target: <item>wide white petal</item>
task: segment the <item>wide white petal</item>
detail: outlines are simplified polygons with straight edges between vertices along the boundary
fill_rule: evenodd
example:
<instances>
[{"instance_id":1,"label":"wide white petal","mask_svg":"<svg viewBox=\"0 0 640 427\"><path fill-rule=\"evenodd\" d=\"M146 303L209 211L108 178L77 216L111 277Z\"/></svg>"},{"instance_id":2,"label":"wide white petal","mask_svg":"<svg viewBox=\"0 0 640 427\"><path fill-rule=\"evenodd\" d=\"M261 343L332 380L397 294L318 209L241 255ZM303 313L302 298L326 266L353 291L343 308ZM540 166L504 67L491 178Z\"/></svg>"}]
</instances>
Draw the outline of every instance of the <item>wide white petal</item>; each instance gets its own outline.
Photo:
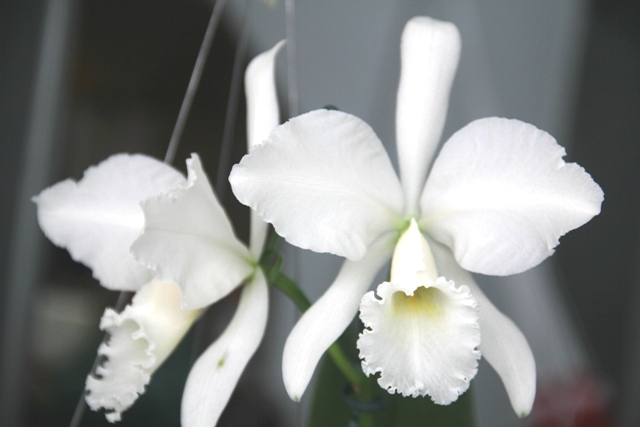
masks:
<instances>
[{"instance_id":1,"label":"wide white petal","mask_svg":"<svg viewBox=\"0 0 640 427\"><path fill-rule=\"evenodd\" d=\"M73 259L91 268L94 277L106 288L133 291L153 279L153 272L137 262L129 253L129 247L142 230L144 218L139 202L153 195L167 191L186 182L184 177L176 170L152 158L142 155L119 154L110 157L98 165L87 168L81 181L65 180L45 190L33 198L38 208L38 221L45 235L55 244L68 250Z\"/></svg>"},{"instance_id":2,"label":"wide white petal","mask_svg":"<svg viewBox=\"0 0 640 427\"><path fill-rule=\"evenodd\" d=\"M183 294L183 307L191 309L205 307L228 294L253 272L253 268L250 264L250 256L246 247L237 240L226 215L219 203L203 170L198 156L194 154L187 162L188 170L188 187L173 191L151 198L142 203L145 219L144 233L132 244L131 251L138 260L158 273L160 280L181 285Z\"/></svg>"},{"instance_id":3,"label":"wide white petal","mask_svg":"<svg viewBox=\"0 0 640 427\"><path fill-rule=\"evenodd\" d=\"M307 386L322 355L340 336L351 322L357 312L360 299L371 283L377 272L389 258L392 249L391 236L385 236L370 248L365 258L357 262L345 261L336 279L326 292L304 313L289 335L284 348L283 357L283 374L285 387L292 400L299 401Z\"/></svg>"},{"instance_id":4,"label":"wide white petal","mask_svg":"<svg viewBox=\"0 0 640 427\"><path fill-rule=\"evenodd\" d=\"M360 317L366 328L360 335L357 343L364 373L369 376L379 372L378 384L392 394L397 393L413 397L429 395L436 404L446 405L457 400L458 396L467 390L470 382L476 375L480 353L477 348L480 343L480 331L476 301L466 286L460 286L440 276L435 282L427 281L420 286L416 281L382 283L377 289L378 300L372 291L363 296L360 307Z\"/></svg>"},{"instance_id":5,"label":"wide white petal","mask_svg":"<svg viewBox=\"0 0 640 427\"><path fill-rule=\"evenodd\" d=\"M460 265L470 271L493 275L507 275L522 272L538 264L553 253L562 235L582 225L599 213L603 195L602 190L579 165L563 162L564 149L547 133L521 121L496 118L487 118L473 122L454 134L443 148L434 165L421 200L423 215L421 226L432 237L450 247Z\"/></svg>"},{"instance_id":6,"label":"wide white petal","mask_svg":"<svg viewBox=\"0 0 640 427\"><path fill-rule=\"evenodd\" d=\"M143 286L137 293L131 302L121 313L106 308L99 327L109 334L109 340L98 348L98 355L107 358L96 370L97 376L89 375L86 382L86 401L93 410L105 409L107 419L111 422L120 421L122 412L130 407L145 390L145 386L149 383L151 375L171 353L186 333L197 317L199 310L184 311L180 309L181 299L180 289L177 285L163 283L155 280Z\"/></svg>"},{"instance_id":7,"label":"wide white petal","mask_svg":"<svg viewBox=\"0 0 640 427\"><path fill-rule=\"evenodd\" d=\"M361 259L371 243L383 233L397 226L401 219L402 197L400 184L382 144L369 126L357 117L338 111L318 110L297 117L276 128L267 141L256 147L233 168L230 178L232 189L240 202L256 210L263 220L274 225L276 231L291 244L318 252L328 252L355 260Z\"/></svg>"},{"instance_id":8,"label":"wide white petal","mask_svg":"<svg viewBox=\"0 0 640 427\"><path fill-rule=\"evenodd\" d=\"M417 214L418 202L434 152L440 140L446 117L449 96L459 59L461 42L458 30L452 23L439 21L426 17L415 17L406 24L402 37L401 48L402 68L397 98L396 121L397 146L402 185L404 190L407 213Z\"/></svg>"},{"instance_id":9,"label":"wide white petal","mask_svg":"<svg viewBox=\"0 0 640 427\"><path fill-rule=\"evenodd\" d=\"M496 371L502 380L514 410L519 416L524 417L530 413L534 402L536 391L536 368L533 354L525 337L516 325L496 308L482 292L469 273L461 268L454 259L449 249L434 242L431 246L440 272L458 283L469 287L480 308L480 326L482 337L480 349L483 355Z\"/></svg>"},{"instance_id":10,"label":"wide white petal","mask_svg":"<svg viewBox=\"0 0 640 427\"><path fill-rule=\"evenodd\" d=\"M280 122L279 108L275 80L275 57L286 41L282 40L271 49L255 57L249 64L245 73L245 89L247 104L247 130L248 150L251 151L252 147L265 141L273 130ZM250 251L257 260L261 254L266 237L267 229L267 224L259 218L255 212L251 210Z\"/></svg>"},{"instance_id":11,"label":"wide white petal","mask_svg":"<svg viewBox=\"0 0 640 427\"><path fill-rule=\"evenodd\" d=\"M268 308L268 287L262 271L258 269L252 281L244 286L238 308L231 322L222 335L202 354L193 367L188 377L182 401L181 419L183 427L207 427L214 426L225 407L245 367L258 347L263 336L267 320Z\"/></svg>"}]
</instances>

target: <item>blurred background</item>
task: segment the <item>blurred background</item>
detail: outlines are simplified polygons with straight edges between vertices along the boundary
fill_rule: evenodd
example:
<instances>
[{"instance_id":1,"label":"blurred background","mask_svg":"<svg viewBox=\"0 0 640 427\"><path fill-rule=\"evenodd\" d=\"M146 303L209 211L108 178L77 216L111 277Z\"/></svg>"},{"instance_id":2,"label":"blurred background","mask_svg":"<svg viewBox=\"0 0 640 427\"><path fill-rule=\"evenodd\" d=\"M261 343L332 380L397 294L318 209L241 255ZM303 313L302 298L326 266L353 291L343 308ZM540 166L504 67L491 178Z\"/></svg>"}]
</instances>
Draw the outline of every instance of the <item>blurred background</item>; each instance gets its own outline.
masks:
<instances>
[{"instance_id":1,"label":"blurred background","mask_svg":"<svg viewBox=\"0 0 640 427\"><path fill-rule=\"evenodd\" d=\"M524 331L534 351L539 372L537 402L531 416L521 421L513 413L499 378L484 361L472 386L478 426L608 426L635 427L640 425L640 316L639 225L640 144L640 9L635 1L577 0L554 1L468 0L328 0L297 2L295 12L296 75L298 84L298 113L332 104L369 122L394 157L395 94L399 75L399 45L402 28L410 16L427 15L456 23L464 44L443 140L472 120L493 115L521 119L551 133L568 151L567 160L582 165L606 193L602 213L586 225L562 238L555 256L525 274L506 278L477 277L490 299ZM214 3L203 0L32 0L3 0L0 4L0 198L0 425L4 426L67 426L102 338L97 326L105 306L114 306L118 295L100 287L87 268L73 262L66 251L54 247L39 230L31 197L53 183L69 177L79 179L86 168L117 152L138 152L163 158ZM198 151L211 179L216 180L235 52L243 30L249 38L244 62L286 37L284 1L228 0L174 164L184 172L184 158ZM303 426L312 394L308 392L301 405L289 401L282 384L280 363L283 342L298 316L292 304L273 291L270 323L263 345L248 368L220 422L221 426ZM146 392L125 416L121 426L178 426L181 394L192 357L192 344L187 340L155 375ZM286 248L286 267L314 301L333 280L341 259ZM210 341L219 334L234 311L237 295L231 295L208 313ZM248 237L248 212L235 201L228 187L221 198L241 239ZM244 104L239 104L230 164L237 162L245 151ZM286 55L280 55L277 80L282 91L283 121L292 109L287 106ZM103 414L87 412L82 426L108 426Z\"/></svg>"}]
</instances>

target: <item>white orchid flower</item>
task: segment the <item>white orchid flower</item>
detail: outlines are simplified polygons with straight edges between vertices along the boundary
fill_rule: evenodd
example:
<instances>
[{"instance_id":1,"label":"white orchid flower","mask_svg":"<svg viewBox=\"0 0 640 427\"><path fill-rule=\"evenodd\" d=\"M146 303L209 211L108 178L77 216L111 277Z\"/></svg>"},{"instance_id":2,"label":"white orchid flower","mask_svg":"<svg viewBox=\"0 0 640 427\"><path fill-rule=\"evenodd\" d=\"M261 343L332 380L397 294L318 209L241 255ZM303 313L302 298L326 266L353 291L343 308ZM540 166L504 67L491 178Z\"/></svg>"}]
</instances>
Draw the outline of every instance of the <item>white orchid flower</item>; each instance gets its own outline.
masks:
<instances>
[{"instance_id":1,"label":"white orchid flower","mask_svg":"<svg viewBox=\"0 0 640 427\"><path fill-rule=\"evenodd\" d=\"M39 225L47 237L56 245L67 249L75 261L83 263L91 269L95 278L107 289L137 292L132 303L119 313L107 307L100 323L100 328L110 333L110 340L98 348L98 354L107 358L97 370L98 378L91 375L87 378L87 402L92 409L106 408L106 418L112 422L120 420L120 413L133 404L150 380L151 375L169 355L196 319L199 310L180 311L180 292L178 286L158 281L155 273L136 262L129 252L129 247L142 231L144 218L139 202L155 194L186 184L184 177L174 169L146 156L119 154L111 157L94 167L87 168L81 181L65 180L41 192L34 200L37 204Z\"/></svg>"},{"instance_id":2,"label":"white orchid flower","mask_svg":"<svg viewBox=\"0 0 640 427\"><path fill-rule=\"evenodd\" d=\"M530 348L520 330L487 300L466 270L489 275L510 275L530 269L552 254L560 236L585 223L599 213L604 193L580 166L563 162L564 151L548 133L520 121L495 118L476 120L448 139L428 172L443 129L450 90L459 59L460 37L455 25L419 16L407 22L401 42L402 69L397 99L397 147L401 180L397 176L379 138L365 122L344 112L320 110L301 115L276 128L267 141L255 149L233 168L230 179L236 198L253 209L291 244L318 252L328 252L347 258L336 279L323 296L301 317L288 338L283 355L284 382L290 396L296 401L302 395L322 354L340 336L360 308L362 320L367 328L357 341L365 374L380 373L379 384L385 389L413 396L429 394L436 403L449 404L465 391L476 372L480 351L500 375L517 415L529 414L535 395L535 365ZM378 300L371 292L363 297L377 271L394 252L390 281L377 287Z\"/></svg>"},{"instance_id":3,"label":"white orchid flower","mask_svg":"<svg viewBox=\"0 0 640 427\"><path fill-rule=\"evenodd\" d=\"M109 340L99 348L98 354L107 358L92 376L87 377L87 402L94 411L104 407L108 421L119 421L124 410L128 409L143 392L152 374L171 353L197 318L202 309L214 303L244 283L239 305L227 329L199 358L189 374L182 401L182 426L190 427L215 425L234 389L239 377L261 341L267 320L268 292L266 280L258 264L266 236L267 225L253 214L249 249L235 237L231 224L215 195L196 155L187 160L188 179L168 165L146 156L119 154L111 157L95 167L89 168L78 183L69 180L56 184L35 197L40 225L48 238L57 245L68 249L74 259L87 265L102 285L109 289L137 291L131 304L120 313L107 308L99 326L110 334ZM261 142L280 121L274 79L274 60L283 42L252 60L245 75L247 102L248 141L250 147Z\"/></svg>"}]
</instances>

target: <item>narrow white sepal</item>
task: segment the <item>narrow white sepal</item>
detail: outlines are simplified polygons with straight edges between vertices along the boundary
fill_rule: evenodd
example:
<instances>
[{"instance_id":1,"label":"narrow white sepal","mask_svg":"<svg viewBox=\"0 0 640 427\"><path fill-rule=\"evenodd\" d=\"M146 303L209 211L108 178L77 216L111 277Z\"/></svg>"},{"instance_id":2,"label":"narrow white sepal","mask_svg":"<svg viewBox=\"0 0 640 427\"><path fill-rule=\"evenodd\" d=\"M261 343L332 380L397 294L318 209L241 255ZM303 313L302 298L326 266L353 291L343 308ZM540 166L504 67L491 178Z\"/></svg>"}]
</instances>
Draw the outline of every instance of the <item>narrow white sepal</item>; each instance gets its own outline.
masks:
<instances>
[{"instance_id":1,"label":"narrow white sepal","mask_svg":"<svg viewBox=\"0 0 640 427\"><path fill-rule=\"evenodd\" d=\"M215 426L231 395L244 369L261 342L267 321L268 305L268 291L267 284L261 269L257 269L253 280L244 286L238 308L231 322L225 331L200 357L191 370L187 380L182 401L181 419L182 427L208 427Z\"/></svg>"},{"instance_id":2,"label":"narrow white sepal","mask_svg":"<svg viewBox=\"0 0 640 427\"><path fill-rule=\"evenodd\" d=\"M121 313L106 308L99 327L109 334L109 339L98 348L98 355L107 358L96 370L97 376L89 375L86 381L86 401L91 409L96 410L103 408L107 419L111 422L120 421L122 412L130 407L145 390L145 386L149 383L152 374L172 352L198 316L200 310L184 311L180 309L181 297L179 286L154 280L144 286L137 292L132 301Z\"/></svg>"},{"instance_id":3,"label":"narrow white sepal","mask_svg":"<svg viewBox=\"0 0 640 427\"><path fill-rule=\"evenodd\" d=\"M248 152L253 147L263 142L280 122L279 109L275 79L275 59L285 40L279 42L271 49L255 57L247 67L245 74L245 89L247 104L247 132ZM249 246L251 254L257 259L260 257L266 237L268 225L252 210L251 215L250 242Z\"/></svg>"},{"instance_id":4,"label":"narrow white sepal","mask_svg":"<svg viewBox=\"0 0 640 427\"><path fill-rule=\"evenodd\" d=\"M357 262L345 261L336 279L326 292L304 313L291 332L286 342L283 354L283 374L285 387L292 400L299 401L310 381L316 366L325 351L337 340L354 318L362 295L368 288L379 269L390 258L392 237L391 233L378 240L369 250L365 258Z\"/></svg>"},{"instance_id":5,"label":"narrow white sepal","mask_svg":"<svg viewBox=\"0 0 640 427\"><path fill-rule=\"evenodd\" d=\"M238 286L253 271L248 250L235 236L229 220L219 203L203 170L198 156L194 154L187 162L188 170L188 185L184 188L179 189L148 199L142 203L146 223L143 234L132 244L131 250L136 259L157 272L160 280L181 285L183 296L183 308L191 309L204 307L213 303L226 295Z\"/></svg>"},{"instance_id":6,"label":"narrow white sepal","mask_svg":"<svg viewBox=\"0 0 640 427\"><path fill-rule=\"evenodd\" d=\"M466 270L489 275L508 275L522 272L537 265L553 253L562 235L582 225L599 213L604 193L584 169L577 164L564 162L565 151L551 135L527 123L494 117L474 121L457 132L446 142L436 160L428 179L421 199L422 213L421 226L433 238L450 247L458 263Z\"/></svg>"},{"instance_id":7,"label":"narrow white sepal","mask_svg":"<svg viewBox=\"0 0 640 427\"><path fill-rule=\"evenodd\" d=\"M499 375L505 387L513 409L519 417L525 417L531 412L535 398L536 390L536 366L532 351L525 337L518 327L507 317L496 308L472 280L469 286L480 307L480 325L482 333L482 342L480 349L485 358Z\"/></svg>"},{"instance_id":8,"label":"narrow white sepal","mask_svg":"<svg viewBox=\"0 0 640 427\"><path fill-rule=\"evenodd\" d=\"M405 209L407 214L417 214L418 203L432 158L440 140L446 117L449 96L459 60L461 43L459 33L454 24L425 17L415 17L408 21L403 32L401 44L401 74L397 97L396 121L397 147L401 179L405 195Z\"/></svg>"},{"instance_id":9,"label":"narrow white sepal","mask_svg":"<svg viewBox=\"0 0 640 427\"><path fill-rule=\"evenodd\" d=\"M294 118L276 128L265 142L257 146L234 167L229 178L234 193L240 202L251 207L267 222L273 224L276 232L293 245L318 252L327 252L356 261L364 256L369 245L383 234L399 225L403 201L401 187L384 147L369 125L356 117L339 111L317 110Z\"/></svg>"},{"instance_id":10,"label":"narrow white sepal","mask_svg":"<svg viewBox=\"0 0 640 427\"><path fill-rule=\"evenodd\" d=\"M496 308L482 292L469 273L459 266L448 248L436 242L431 242L431 247L439 270L460 284L467 285L478 302L480 313L480 325L482 336L482 341L480 349L484 357L499 375L504 385L513 408L517 415L521 417L527 416L531 411L534 403L536 391L536 366L532 351L525 337L516 325Z\"/></svg>"},{"instance_id":11,"label":"narrow white sepal","mask_svg":"<svg viewBox=\"0 0 640 427\"><path fill-rule=\"evenodd\" d=\"M142 155L117 154L86 170L82 179L77 182L69 179L56 184L33 198L38 208L38 221L45 235L56 245L67 249L74 260L82 263L91 269L94 277L107 289L135 291L154 277L154 273L136 261L129 252L129 247L138 236L143 228L144 218L139 202L149 197L183 185L187 181L180 173L171 167L155 159Z\"/></svg>"}]
</instances>

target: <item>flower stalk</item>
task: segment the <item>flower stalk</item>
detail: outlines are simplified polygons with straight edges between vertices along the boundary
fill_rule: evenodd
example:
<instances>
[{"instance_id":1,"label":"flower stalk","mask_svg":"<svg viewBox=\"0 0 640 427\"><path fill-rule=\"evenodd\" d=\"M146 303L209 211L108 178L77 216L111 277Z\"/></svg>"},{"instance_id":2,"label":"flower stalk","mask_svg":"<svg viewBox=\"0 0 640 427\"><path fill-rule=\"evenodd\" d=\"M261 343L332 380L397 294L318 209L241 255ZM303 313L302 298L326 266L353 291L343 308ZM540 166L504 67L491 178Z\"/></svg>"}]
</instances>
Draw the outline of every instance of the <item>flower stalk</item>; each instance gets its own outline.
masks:
<instances>
[{"instance_id":1,"label":"flower stalk","mask_svg":"<svg viewBox=\"0 0 640 427\"><path fill-rule=\"evenodd\" d=\"M268 243L261 260L261 266L269 283L280 291L295 304L298 309L303 313L312 305L296 282L280 271L282 263L282 257L275 247L281 236L273 233ZM341 373L346 379L358 402L370 402L374 399L376 392L375 382L370 381L364 374L355 369L353 364L346 355L339 343L335 341L326 352ZM357 411L359 427L368 427L374 425L372 412L362 411Z\"/></svg>"}]
</instances>

